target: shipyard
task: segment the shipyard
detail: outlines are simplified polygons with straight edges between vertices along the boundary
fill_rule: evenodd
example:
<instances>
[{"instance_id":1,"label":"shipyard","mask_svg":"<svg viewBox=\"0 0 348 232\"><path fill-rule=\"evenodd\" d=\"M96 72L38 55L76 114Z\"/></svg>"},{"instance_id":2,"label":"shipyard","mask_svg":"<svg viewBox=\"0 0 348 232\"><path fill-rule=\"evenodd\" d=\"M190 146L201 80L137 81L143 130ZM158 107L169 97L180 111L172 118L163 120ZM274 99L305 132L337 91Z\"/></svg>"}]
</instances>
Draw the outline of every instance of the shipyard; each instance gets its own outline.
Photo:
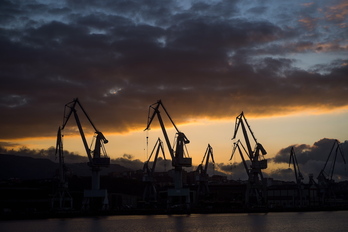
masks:
<instances>
[{"instance_id":1,"label":"shipyard","mask_svg":"<svg viewBox=\"0 0 348 232\"><path fill-rule=\"evenodd\" d=\"M58 162L52 164L56 174L53 179L26 180L14 179L2 180L0 187L3 194L0 204L3 218L29 217L57 217L94 215L145 214L235 213L248 212L316 211L323 210L348 210L348 180L336 182L333 178L336 159L340 159L345 163L345 158L341 143L337 140L331 140L332 145L323 168L319 170L316 179L312 173L308 177L308 182L304 183L294 146L289 149L289 166L293 173L293 181L283 181L263 176L263 170L267 169L266 149L257 140L243 112L236 117L233 138L233 145L230 160L236 155L240 155L247 179L243 180L228 179L226 175L209 175L208 171L215 165L213 147L208 144L201 162L192 172L184 168L192 168L192 158L188 157L186 144L191 143L184 133L179 130L161 100L149 105L148 120L145 130L149 130L152 123L157 119L165 140L158 138L152 149L147 161L143 162L143 168L139 170L126 170L101 174L102 169L108 170L111 158L107 155L105 145L108 141L102 132L98 130L79 100L77 97L65 105L63 125L58 127L55 154ZM73 174L64 161L63 139L65 128L72 115L77 126L88 160L84 165L91 173L87 176L80 176ZM91 145L88 144L80 119L83 115L95 130ZM171 125L176 131L174 137L175 145L171 144L163 118L167 118ZM168 171L156 171L157 162L168 163ZM6 155L2 154L4 160L6 163Z\"/></svg>"},{"instance_id":2,"label":"shipyard","mask_svg":"<svg viewBox=\"0 0 348 232\"><path fill-rule=\"evenodd\" d=\"M85 0L54 1L50 0L1 0L0 8L0 232L60 232L113 231L190 232L232 231L283 232L306 231L313 232L346 231L348 227L348 100L348 0L321 1L227 0Z\"/></svg>"}]
</instances>

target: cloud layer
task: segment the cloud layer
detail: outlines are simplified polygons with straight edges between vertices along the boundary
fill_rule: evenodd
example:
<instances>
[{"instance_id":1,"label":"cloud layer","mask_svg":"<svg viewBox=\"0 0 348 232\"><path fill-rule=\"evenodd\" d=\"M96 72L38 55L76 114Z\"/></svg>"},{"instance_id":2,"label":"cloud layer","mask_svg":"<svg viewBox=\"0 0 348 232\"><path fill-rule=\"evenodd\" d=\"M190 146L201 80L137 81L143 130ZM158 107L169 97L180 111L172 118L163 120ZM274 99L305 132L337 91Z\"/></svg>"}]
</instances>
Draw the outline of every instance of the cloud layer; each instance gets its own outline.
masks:
<instances>
[{"instance_id":1,"label":"cloud layer","mask_svg":"<svg viewBox=\"0 0 348 232\"><path fill-rule=\"evenodd\" d=\"M57 126L61 124L65 104L78 97L97 125L105 132L121 132L145 127L148 106L161 98L178 123L197 117L219 118L234 117L243 110L248 111L248 115L265 115L284 114L307 108L330 110L347 106L348 88L347 29L348 4L344 1L319 1L304 3L298 0L287 3L271 0L256 3L250 0L236 1L167 1L122 1L52 1L34 0L26 1L4 0L0 5L0 45L1 55L0 117L1 139L54 136Z\"/></svg>"},{"instance_id":2,"label":"cloud layer","mask_svg":"<svg viewBox=\"0 0 348 232\"><path fill-rule=\"evenodd\" d=\"M338 180L348 179L347 165L346 163L347 159L348 145L348 141L343 141L345 142L339 144L339 149L334 139L325 138L316 142L312 145L302 144L293 145L286 148L281 149L278 153L272 160L276 163L289 163L290 150L293 146L296 156L300 171L303 174L304 178L308 179L309 174L313 174L316 179L319 174L322 169L328 179L333 172L333 179ZM285 173L278 173L282 171L278 170L272 173L273 175L277 176L278 174L284 176ZM292 178L295 179L294 173L295 172L291 171ZM293 170L293 165L289 165Z\"/></svg>"},{"instance_id":3,"label":"cloud layer","mask_svg":"<svg viewBox=\"0 0 348 232\"><path fill-rule=\"evenodd\" d=\"M312 174L315 182L322 169L325 175L329 180L332 171L333 175L332 177L334 181L342 181L348 179L347 163L348 141L340 142L340 151L336 151L337 145L334 139L325 138L318 141L312 145L304 144L295 144L280 150L274 158L267 159L270 166L281 165L277 168L262 170L264 177L285 181L295 181L295 176L292 163L289 166L290 150L293 146L297 159L299 169L304 178L303 182L308 183L310 174ZM243 163L232 162L234 163L221 163L209 164L207 172L209 176L216 175L227 175L229 179L238 180L247 180L248 177L245 169ZM4 148L0 145L0 154L10 154L35 158L45 158L58 163L58 158L55 154L55 148L51 147L47 149L35 149L33 150L23 147L17 151ZM144 163L138 159L136 159L131 155L125 154L121 157L111 160L111 163L120 165L133 170L139 170L143 169ZM87 157L76 154L68 151L64 151L64 159L66 163L87 163ZM165 159L158 157L156 168L155 172L165 172L172 169L171 160ZM196 170L196 166L186 169L188 172ZM247 159L247 166L250 167L250 161ZM153 158L148 166L152 167ZM105 172L111 172L106 167Z\"/></svg>"},{"instance_id":4,"label":"cloud layer","mask_svg":"<svg viewBox=\"0 0 348 232\"><path fill-rule=\"evenodd\" d=\"M296 181L295 177L294 168L292 162L289 166L290 155L290 151L293 146L295 154L296 155L299 169L304 178L304 183L308 183L309 179L309 175L313 175L314 180L317 181L317 178L321 170L324 170L325 177L329 179L332 172L332 180L339 181L348 179L347 164L348 141L341 142L337 151L337 144L335 139L324 138L316 142L312 145L304 144L295 144L280 150L275 157L267 159L269 166L273 166L273 169L270 168L262 170L264 177L269 177L277 180ZM233 179L238 179L247 180L247 175L243 163L229 163L231 164L219 163L217 169L228 175ZM247 159L247 166L249 167L251 163Z\"/></svg>"}]
</instances>

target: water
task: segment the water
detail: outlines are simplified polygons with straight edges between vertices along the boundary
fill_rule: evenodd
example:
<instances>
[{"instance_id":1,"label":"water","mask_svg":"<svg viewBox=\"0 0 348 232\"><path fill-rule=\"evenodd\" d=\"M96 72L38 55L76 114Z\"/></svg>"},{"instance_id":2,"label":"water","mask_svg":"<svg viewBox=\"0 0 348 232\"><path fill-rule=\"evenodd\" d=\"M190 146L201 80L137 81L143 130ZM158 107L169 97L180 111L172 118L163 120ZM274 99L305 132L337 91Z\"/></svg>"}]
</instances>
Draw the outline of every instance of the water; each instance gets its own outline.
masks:
<instances>
[{"instance_id":1,"label":"water","mask_svg":"<svg viewBox=\"0 0 348 232\"><path fill-rule=\"evenodd\" d=\"M56 219L0 221L0 231L3 232L66 232L123 232L132 231L171 232L209 232L213 231L220 232L228 231L239 232L270 232L274 231L279 232L292 232L296 231L303 232L310 231L321 232L333 232L348 231L348 211L335 211L333 212L311 212L295 213L297 212L281 213L253 214L210 214L204 215L200 214L184 215L130 216L115 216L88 218Z\"/></svg>"}]
</instances>

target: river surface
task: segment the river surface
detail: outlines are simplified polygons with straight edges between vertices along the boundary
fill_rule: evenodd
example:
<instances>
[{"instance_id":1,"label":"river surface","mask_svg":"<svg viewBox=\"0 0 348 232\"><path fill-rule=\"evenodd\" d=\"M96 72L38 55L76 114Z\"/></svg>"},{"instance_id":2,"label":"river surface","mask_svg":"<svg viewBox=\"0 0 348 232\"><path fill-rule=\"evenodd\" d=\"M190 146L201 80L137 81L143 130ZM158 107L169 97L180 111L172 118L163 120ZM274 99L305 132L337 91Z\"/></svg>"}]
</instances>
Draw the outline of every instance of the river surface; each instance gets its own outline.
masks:
<instances>
[{"instance_id":1,"label":"river surface","mask_svg":"<svg viewBox=\"0 0 348 232\"><path fill-rule=\"evenodd\" d=\"M279 232L292 232L296 231L301 232L309 231L322 232L344 232L348 231L348 211L333 211L331 212L300 212L273 213L233 214L202 214L180 215L132 216L114 216L81 218L32 220L18 220L0 221L0 231L3 232L119 232L128 231L132 232L139 231L144 232L148 231L155 232L223 232L227 231L232 232L270 232L274 231Z\"/></svg>"}]
</instances>

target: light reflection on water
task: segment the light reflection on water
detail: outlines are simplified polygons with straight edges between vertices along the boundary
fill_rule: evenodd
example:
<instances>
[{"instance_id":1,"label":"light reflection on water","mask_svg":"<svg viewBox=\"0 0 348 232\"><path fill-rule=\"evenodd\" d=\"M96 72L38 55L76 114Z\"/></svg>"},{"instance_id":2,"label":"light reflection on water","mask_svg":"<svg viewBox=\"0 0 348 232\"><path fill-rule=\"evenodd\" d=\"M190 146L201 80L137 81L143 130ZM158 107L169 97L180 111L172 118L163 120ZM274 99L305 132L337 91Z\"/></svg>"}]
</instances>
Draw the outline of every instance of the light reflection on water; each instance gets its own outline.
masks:
<instances>
[{"instance_id":1,"label":"light reflection on water","mask_svg":"<svg viewBox=\"0 0 348 232\"><path fill-rule=\"evenodd\" d=\"M163 232L191 232L230 231L241 232L246 231L257 232L282 231L280 232L309 231L321 232L334 231L332 232L348 231L348 211L338 211L334 212L315 212L293 213L244 214L216 214L168 215L142 216L116 216L85 218L59 219L0 221L0 232L11 232L15 231L22 232L84 232L105 232L140 231Z\"/></svg>"}]
</instances>

